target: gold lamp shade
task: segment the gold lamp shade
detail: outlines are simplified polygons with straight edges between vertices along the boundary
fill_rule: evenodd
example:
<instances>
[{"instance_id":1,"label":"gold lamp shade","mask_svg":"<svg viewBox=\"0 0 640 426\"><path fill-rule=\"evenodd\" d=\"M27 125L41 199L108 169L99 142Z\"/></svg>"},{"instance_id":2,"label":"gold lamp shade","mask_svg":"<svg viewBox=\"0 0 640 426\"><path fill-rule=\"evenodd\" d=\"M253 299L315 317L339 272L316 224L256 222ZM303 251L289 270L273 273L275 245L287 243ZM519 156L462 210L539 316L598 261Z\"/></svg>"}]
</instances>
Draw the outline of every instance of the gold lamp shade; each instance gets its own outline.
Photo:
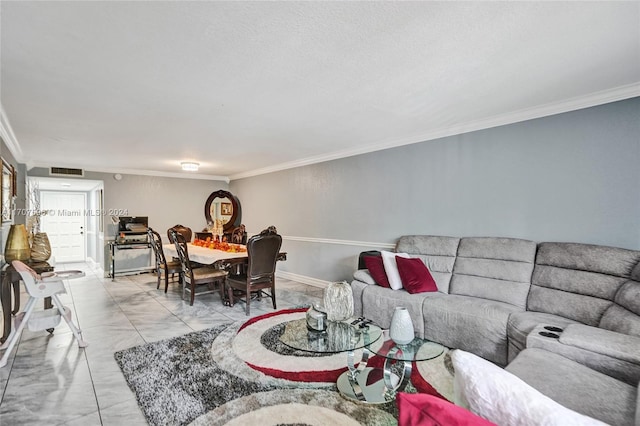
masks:
<instances>
[{"instance_id":1,"label":"gold lamp shade","mask_svg":"<svg viewBox=\"0 0 640 426\"><path fill-rule=\"evenodd\" d=\"M5 260L8 264L14 260L21 260L21 261L30 259L31 255L27 232L24 224L19 224L17 225L11 225L8 235L4 253Z\"/></svg>"}]
</instances>

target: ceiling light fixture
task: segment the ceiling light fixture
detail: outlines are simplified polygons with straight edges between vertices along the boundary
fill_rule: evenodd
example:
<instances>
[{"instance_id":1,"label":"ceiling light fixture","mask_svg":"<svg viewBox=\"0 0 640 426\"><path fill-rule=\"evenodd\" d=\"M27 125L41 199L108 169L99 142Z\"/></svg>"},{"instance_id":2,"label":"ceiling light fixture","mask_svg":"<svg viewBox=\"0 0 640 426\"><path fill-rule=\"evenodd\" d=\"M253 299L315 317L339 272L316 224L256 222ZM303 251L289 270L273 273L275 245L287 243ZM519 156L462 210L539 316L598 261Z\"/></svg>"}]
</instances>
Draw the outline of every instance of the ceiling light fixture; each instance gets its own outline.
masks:
<instances>
[{"instance_id":1,"label":"ceiling light fixture","mask_svg":"<svg viewBox=\"0 0 640 426\"><path fill-rule=\"evenodd\" d=\"M182 162L181 165L183 171L198 171L199 165L199 163L193 162Z\"/></svg>"}]
</instances>

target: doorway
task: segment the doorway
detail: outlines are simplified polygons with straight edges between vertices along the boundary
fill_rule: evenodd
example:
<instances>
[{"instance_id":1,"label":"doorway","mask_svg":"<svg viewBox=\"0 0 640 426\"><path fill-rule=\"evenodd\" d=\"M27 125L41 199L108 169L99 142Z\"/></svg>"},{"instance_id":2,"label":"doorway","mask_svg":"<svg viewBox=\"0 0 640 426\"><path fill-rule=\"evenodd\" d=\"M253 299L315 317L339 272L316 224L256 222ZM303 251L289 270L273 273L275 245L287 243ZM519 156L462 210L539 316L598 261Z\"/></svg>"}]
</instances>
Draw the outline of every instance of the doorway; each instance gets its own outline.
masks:
<instances>
[{"instance_id":1,"label":"doorway","mask_svg":"<svg viewBox=\"0 0 640 426\"><path fill-rule=\"evenodd\" d=\"M41 210L48 212L41 217L41 230L47 233L51 246L52 254L57 262L84 262L86 257L86 193L40 191Z\"/></svg>"}]
</instances>

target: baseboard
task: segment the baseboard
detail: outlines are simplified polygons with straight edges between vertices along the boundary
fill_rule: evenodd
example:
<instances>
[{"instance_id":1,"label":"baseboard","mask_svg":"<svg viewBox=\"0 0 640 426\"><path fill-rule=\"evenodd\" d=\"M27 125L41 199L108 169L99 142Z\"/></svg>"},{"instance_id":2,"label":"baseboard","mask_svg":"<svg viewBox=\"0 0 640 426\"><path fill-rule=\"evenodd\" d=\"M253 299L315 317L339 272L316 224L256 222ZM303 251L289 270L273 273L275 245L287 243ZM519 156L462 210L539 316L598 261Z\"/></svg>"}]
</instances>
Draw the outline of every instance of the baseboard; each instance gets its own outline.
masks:
<instances>
[{"instance_id":1,"label":"baseboard","mask_svg":"<svg viewBox=\"0 0 640 426\"><path fill-rule=\"evenodd\" d=\"M276 271L276 277L290 280L309 285L321 288L326 288L331 282L314 278L285 271Z\"/></svg>"},{"instance_id":2,"label":"baseboard","mask_svg":"<svg viewBox=\"0 0 640 426\"><path fill-rule=\"evenodd\" d=\"M91 269L93 270L102 269L99 263L96 262L93 258L89 257L87 257L86 260L86 262L90 268Z\"/></svg>"}]
</instances>

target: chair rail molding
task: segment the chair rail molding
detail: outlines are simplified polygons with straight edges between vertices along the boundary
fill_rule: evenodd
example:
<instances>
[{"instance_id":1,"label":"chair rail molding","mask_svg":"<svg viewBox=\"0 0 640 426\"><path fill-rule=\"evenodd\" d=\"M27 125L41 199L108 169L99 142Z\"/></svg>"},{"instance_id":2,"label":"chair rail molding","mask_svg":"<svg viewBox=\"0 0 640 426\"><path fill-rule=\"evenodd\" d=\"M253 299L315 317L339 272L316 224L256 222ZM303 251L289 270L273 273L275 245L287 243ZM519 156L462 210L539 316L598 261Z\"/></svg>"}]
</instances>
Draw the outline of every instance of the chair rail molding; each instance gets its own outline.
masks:
<instances>
[{"instance_id":1,"label":"chair rail molding","mask_svg":"<svg viewBox=\"0 0 640 426\"><path fill-rule=\"evenodd\" d=\"M396 245L395 243L369 242L365 241L349 240L336 239L320 238L307 237L291 236L283 236L283 240L304 242L326 244L346 245L349 246L365 247L372 248L370 247L387 248L394 249Z\"/></svg>"}]
</instances>

